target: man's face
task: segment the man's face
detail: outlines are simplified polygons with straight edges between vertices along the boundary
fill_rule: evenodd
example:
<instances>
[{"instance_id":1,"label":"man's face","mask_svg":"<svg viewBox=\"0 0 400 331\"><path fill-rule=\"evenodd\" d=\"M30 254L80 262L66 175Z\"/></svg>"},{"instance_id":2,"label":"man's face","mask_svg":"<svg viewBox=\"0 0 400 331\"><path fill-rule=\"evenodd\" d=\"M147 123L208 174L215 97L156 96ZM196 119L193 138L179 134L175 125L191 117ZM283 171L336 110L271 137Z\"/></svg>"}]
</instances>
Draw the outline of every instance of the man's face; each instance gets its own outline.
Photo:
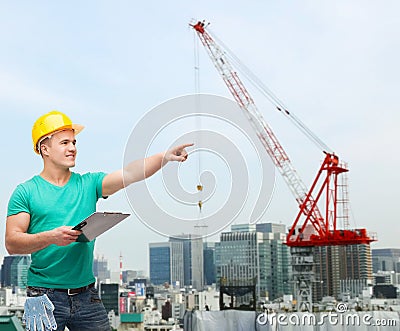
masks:
<instances>
[{"instance_id":1,"label":"man's face","mask_svg":"<svg viewBox=\"0 0 400 331\"><path fill-rule=\"evenodd\" d=\"M75 135L73 130L65 130L53 134L46 145L48 157L48 160L54 164L61 167L66 168L74 167L77 152Z\"/></svg>"}]
</instances>

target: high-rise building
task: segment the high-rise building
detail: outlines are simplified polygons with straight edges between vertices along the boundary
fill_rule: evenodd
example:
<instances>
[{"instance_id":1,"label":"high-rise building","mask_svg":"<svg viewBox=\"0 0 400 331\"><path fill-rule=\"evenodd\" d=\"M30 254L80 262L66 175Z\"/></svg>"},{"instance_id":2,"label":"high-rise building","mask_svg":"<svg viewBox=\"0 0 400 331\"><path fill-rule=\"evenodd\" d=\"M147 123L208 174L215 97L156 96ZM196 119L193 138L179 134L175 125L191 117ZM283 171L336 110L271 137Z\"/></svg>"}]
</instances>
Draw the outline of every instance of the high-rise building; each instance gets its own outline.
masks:
<instances>
[{"instance_id":1,"label":"high-rise building","mask_svg":"<svg viewBox=\"0 0 400 331\"><path fill-rule=\"evenodd\" d=\"M119 315L119 284L115 283L108 284L102 283L100 285L99 294L102 301L107 312L108 313L113 310L115 314L115 315Z\"/></svg>"},{"instance_id":2,"label":"high-rise building","mask_svg":"<svg viewBox=\"0 0 400 331\"><path fill-rule=\"evenodd\" d=\"M160 285L166 283L171 283L171 249L169 243L149 243L149 264L150 278L151 282L155 285Z\"/></svg>"},{"instance_id":3,"label":"high-rise building","mask_svg":"<svg viewBox=\"0 0 400 331\"><path fill-rule=\"evenodd\" d=\"M387 248L383 249L372 249L372 256L373 272L376 273L380 271L393 271L400 274L400 249L396 248Z\"/></svg>"},{"instance_id":4,"label":"high-rise building","mask_svg":"<svg viewBox=\"0 0 400 331\"><path fill-rule=\"evenodd\" d=\"M203 247L203 240L200 235L192 234L185 235L177 235L169 239L170 242L177 242L182 243L183 247L183 262L184 280L183 285L187 286L191 286L196 289L201 290L204 285L204 265L203 260L204 256Z\"/></svg>"},{"instance_id":5,"label":"high-rise building","mask_svg":"<svg viewBox=\"0 0 400 331\"><path fill-rule=\"evenodd\" d=\"M325 296L332 296L338 299L342 291L341 284L343 281L361 284L366 284L372 282L372 264L370 244L359 244L357 245L335 246L326 246L314 247L315 281L313 284L313 301L319 301Z\"/></svg>"},{"instance_id":6,"label":"high-rise building","mask_svg":"<svg viewBox=\"0 0 400 331\"><path fill-rule=\"evenodd\" d=\"M189 241L191 241L191 273L192 277L191 282L192 287L198 290L202 290L204 286L204 256L203 241L200 237L198 238L193 238Z\"/></svg>"},{"instance_id":7,"label":"high-rise building","mask_svg":"<svg viewBox=\"0 0 400 331\"><path fill-rule=\"evenodd\" d=\"M3 260L3 264L1 270L1 283L3 287L10 286L14 286L22 288L26 288L27 284L27 279L28 271L31 261L30 255L14 255L10 256L5 256Z\"/></svg>"},{"instance_id":8,"label":"high-rise building","mask_svg":"<svg viewBox=\"0 0 400 331\"><path fill-rule=\"evenodd\" d=\"M98 283L103 282L107 281L106 280L111 278L111 274L109 269L108 268L108 261L103 257L99 258L95 258L93 262L93 272L95 277L97 277Z\"/></svg>"},{"instance_id":9,"label":"high-rise building","mask_svg":"<svg viewBox=\"0 0 400 331\"><path fill-rule=\"evenodd\" d=\"M215 254L215 243L213 242L205 242L203 246L203 262L204 268L203 266L204 274L204 284L207 285L211 285L215 283L216 283L216 275Z\"/></svg>"},{"instance_id":10,"label":"high-rise building","mask_svg":"<svg viewBox=\"0 0 400 331\"><path fill-rule=\"evenodd\" d=\"M185 286L189 286L191 285L192 273L192 262L191 245L191 241L187 239L182 239L178 242L182 242L183 248L183 268L184 280L183 285ZM176 238L172 238L173 242L174 241L178 240Z\"/></svg>"},{"instance_id":11,"label":"high-rise building","mask_svg":"<svg viewBox=\"0 0 400 331\"><path fill-rule=\"evenodd\" d=\"M286 232L286 227L284 224L272 223L260 223L255 225L258 232L269 233L276 233L285 234Z\"/></svg>"},{"instance_id":12,"label":"high-rise building","mask_svg":"<svg viewBox=\"0 0 400 331\"><path fill-rule=\"evenodd\" d=\"M184 280L183 259L183 243L179 241L175 242L149 243L150 280L153 285L161 285L165 283L171 284L173 285L178 284L182 285Z\"/></svg>"},{"instance_id":13,"label":"high-rise building","mask_svg":"<svg viewBox=\"0 0 400 331\"><path fill-rule=\"evenodd\" d=\"M256 279L257 296L260 300L275 299L290 293L290 280L291 276L289 248L283 244L286 238L284 225L268 223L259 225L251 224L243 224L233 225L230 232L221 233L220 242L216 247L216 260L217 280L223 277L229 281L227 282L236 281L239 283L243 280Z\"/></svg>"},{"instance_id":14,"label":"high-rise building","mask_svg":"<svg viewBox=\"0 0 400 331\"><path fill-rule=\"evenodd\" d=\"M188 235L178 235L170 238L169 242L153 243L149 243L150 273L150 280L153 285L161 285L165 283L182 286L191 286L196 289L201 290L204 285L204 248L202 236L190 234ZM212 267L209 260L207 265L212 273ZM206 254L212 254L208 249ZM211 279L212 282L212 274Z\"/></svg>"},{"instance_id":15,"label":"high-rise building","mask_svg":"<svg viewBox=\"0 0 400 331\"><path fill-rule=\"evenodd\" d=\"M249 232L239 232L221 233L221 243L220 264L217 265L217 278L225 277L228 281L235 280L241 281L247 279L256 279L258 297L269 297L267 286L267 271L268 267L267 254L267 248L264 244L264 235L255 231Z\"/></svg>"}]
</instances>

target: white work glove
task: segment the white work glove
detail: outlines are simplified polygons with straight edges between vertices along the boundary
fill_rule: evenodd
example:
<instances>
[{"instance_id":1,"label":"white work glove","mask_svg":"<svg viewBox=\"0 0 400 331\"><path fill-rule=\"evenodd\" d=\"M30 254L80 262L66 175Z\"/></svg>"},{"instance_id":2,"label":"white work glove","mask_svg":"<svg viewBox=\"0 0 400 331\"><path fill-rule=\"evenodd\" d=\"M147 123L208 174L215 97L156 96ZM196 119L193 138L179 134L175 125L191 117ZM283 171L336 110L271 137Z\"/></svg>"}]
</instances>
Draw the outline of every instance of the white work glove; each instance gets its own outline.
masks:
<instances>
[{"instance_id":1,"label":"white work glove","mask_svg":"<svg viewBox=\"0 0 400 331\"><path fill-rule=\"evenodd\" d=\"M49 331L57 329L57 324L53 314L54 306L46 294L40 296L34 297L28 297L25 303L24 312L22 320L26 325L26 330L31 331Z\"/></svg>"}]
</instances>

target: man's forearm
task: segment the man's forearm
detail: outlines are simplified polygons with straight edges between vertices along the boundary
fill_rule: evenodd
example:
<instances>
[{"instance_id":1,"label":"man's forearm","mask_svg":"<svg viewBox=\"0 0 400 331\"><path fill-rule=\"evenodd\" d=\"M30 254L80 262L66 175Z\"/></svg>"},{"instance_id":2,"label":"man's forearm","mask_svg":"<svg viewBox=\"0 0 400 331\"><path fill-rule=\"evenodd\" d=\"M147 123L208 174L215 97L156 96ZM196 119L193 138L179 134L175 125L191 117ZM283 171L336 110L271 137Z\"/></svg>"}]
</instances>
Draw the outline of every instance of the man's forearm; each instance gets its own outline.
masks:
<instances>
[{"instance_id":1,"label":"man's forearm","mask_svg":"<svg viewBox=\"0 0 400 331\"><path fill-rule=\"evenodd\" d=\"M103 179L102 192L103 196L107 196L111 195L125 187L129 186L131 184L145 179L151 176L163 167L167 163L170 161L175 161L182 162L186 160L188 156L185 147L191 146L194 144L184 144L172 148L163 153L159 153L148 157L144 159L134 161L130 163L124 168L109 174Z\"/></svg>"},{"instance_id":2,"label":"man's forearm","mask_svg":"<svg viewBox=\"0 0 400 331\"><path fill-rule=\"evenodd\" d=\"M6 238L6 247L9 254L30 254L34 252L38 251L52 244L52 236L50 231L46 231L39 233L35 234L21 233L16 233L12 234L9 238Z\"/></svg>"},{"instance_id":3,"label":"man's forearm","mask_svg":"<svg viewBox=\"0 0 400 331\"><path fill-rule=\"evenodd\" d=\"M124 168L124 181L125 187L135 182L140 181L147 178L151 176L159 170L160 170L163 165L167 163L163 158L164 154L161 153L156 154L141 160L137 160L130 163Z\"/></svg>"}]
</instances>

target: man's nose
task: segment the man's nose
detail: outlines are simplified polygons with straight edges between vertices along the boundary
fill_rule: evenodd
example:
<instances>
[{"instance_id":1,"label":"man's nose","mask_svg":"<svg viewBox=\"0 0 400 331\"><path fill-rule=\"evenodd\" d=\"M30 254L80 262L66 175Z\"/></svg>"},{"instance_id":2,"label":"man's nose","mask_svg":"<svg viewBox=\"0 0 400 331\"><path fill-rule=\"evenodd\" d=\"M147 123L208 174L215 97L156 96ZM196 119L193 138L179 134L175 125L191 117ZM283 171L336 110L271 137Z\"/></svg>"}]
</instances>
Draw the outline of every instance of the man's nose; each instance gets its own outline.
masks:
<instances>
[{"instance_id":1,"label":"man's nose","mask_svg":"<svg viewBox=\"0 0 400 331\"><path fill-rule=\"evenodd\" d=\"M70 151L76 151L76 145L73 143L69 143L69 145L68 146Z\"/></svg>"}]
</instances>

